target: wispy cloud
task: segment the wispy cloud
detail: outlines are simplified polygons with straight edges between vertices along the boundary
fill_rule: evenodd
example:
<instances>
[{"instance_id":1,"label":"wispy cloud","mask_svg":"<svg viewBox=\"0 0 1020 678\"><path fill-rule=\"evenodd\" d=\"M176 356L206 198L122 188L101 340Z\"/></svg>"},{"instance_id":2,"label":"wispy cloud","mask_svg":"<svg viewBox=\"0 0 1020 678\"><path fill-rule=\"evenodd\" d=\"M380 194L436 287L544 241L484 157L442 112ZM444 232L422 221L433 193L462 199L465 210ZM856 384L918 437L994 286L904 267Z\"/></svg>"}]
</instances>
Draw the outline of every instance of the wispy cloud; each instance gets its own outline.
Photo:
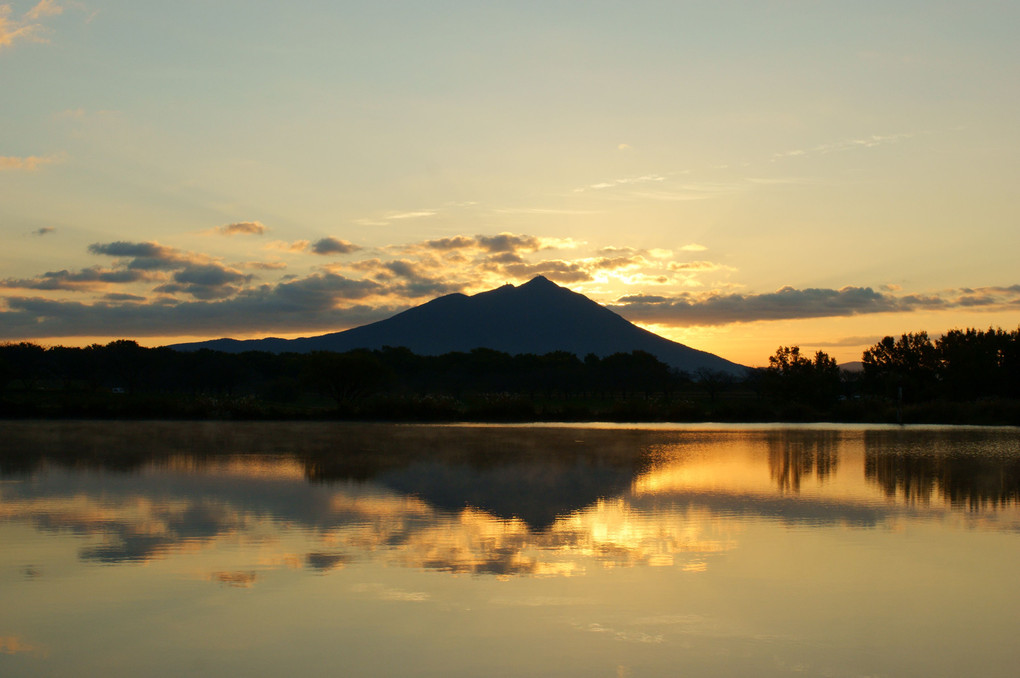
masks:
<instances>
[{"instance_id":1,"label":"wispy cloud","mask_svg":"<svg viewBox=\"0 0 1020 678\"><path fill-rule=\"evenodd\" d=\"M548 215L591 215L601 213L597 210L575 209L549 208L500 208L493 211L498 214Z\"/></svg>"},{"instance_id":2,"label":"wispy cloud","mask_svg":"<svg viewBox=\"0 0 1020 678\"><path fill-rule=\"evenodd\" d=\"M355 223L365 226L380 226L387 225L394 221L400 221L427 218L435 216L440 212L434 209L420 209L422 210L398 211L393 211L385 213L379 216L359 219L355 220Z\"/></svg>"},{"instance_id":3,"label":"wispy cloud","mask_svg":"<svg viewBox=\"0 0 1020 678\"><path fill-rule=\"evenodd\" d=\"M33 643L27 641L19 636L9 635L7 636L0 636L0 654L12 655L25 653L38 654L42 653L41 647Z\"/></svg>"},{"instance_id":4,"label":"wispy cloud","mask_svg":"<svg viewBox=\"0 0 1020 678\"><path fill-rule=\"evenodd\" d=\"M287 264L285 262L275 261L264 262L260 261L254 262L244 262L243 267L252 269L263 270L282 270L287 268Z\"/></svg>"},{"instance_id":5,"label":"wispy cloud","mask_svg":"<svg viewBox=\"0 0 1020 678\"><path fill-rule=\"evenodd\" d=\"M41 237L55 232L57 230L53 227L41 227L31 232L31 235Z\"/></svg>"},{"instance_id":6,"label":"wispy cloud","mask_svg":"<svg viewBox=\"0 0 1020 678\"><path fill-rule=\"evenodd\" d=\"M824 154L862 148L870 148L900 142L898 141L916 136L916 133L895 133L897 134L876 135L842 140L801 149L793 149L776 153L772 157L773 161L788 158L819 154Z\"/></svg>"},{"instance_id":7,"label":"wispy cloud","mask_svg":"<svg viewBox=\"0 0 1020 678\"><path fill-rule=\"evenodd\" d=\"M64 156L58 155L49 155L47 156L0 156L0 171L36 171L41 167L46 165L61 162Z\"/></svg>"},{"instance_id":8,"label":"wispy cloud","mask_svg":"<svg viewBox=\"0 0 1020 678\"><path fill-rule=\"evenodd\" d=\"M682 262L670 261L667 266L668 270L679 272L697 272L720 271L734 271L734 268L711 261L699 260L701 261Z\"/></svg>"},{"instance_id":9,"label":"wispy cloud","mask_svg":"<svg viewBox=\"0 0 1020 678\"><path fill-rule=\"evenodd\" d=\"M835 340L809 341L803 343L814 348L829 348L852 347L873 345L881 340L884 337L877 335L871 335L867 336L859 336L843 337Z\"/></svg>"},{"instance_id":10,"label":"wispy cloud","mask_svg":"<svg viewBox=\"0 0 1020 678\"><path fill-rule=\"evenodd\" d=\"M44 34L47 28L41 21L45 19L62 13L64 8L52 0L42 0L19 17L13 17L13 10L9 4L0 5L0 48L10 47L19 41L48 42Z\"/></svg>"},{"instance_id":11,"label":"wispy cloud","mask_svg":"<svg viewBox=\"0 0 1020 678\"><path fill-rule=\"evenodd\" d=\"M667 176L660 174L648 174L640 176L626 177L604 181L573 189L575 193L580 193L592 191L599 191L624 186L630 186L638 184L665 182Z\"/></svg>"},{"instance_id":12,"label":"wispy cloud","mask_svg":"<svg viewBox=\"0 0 1020 678\"><path fill-rule=\"evenodd\" d=\"M40 40L38 34L42 27L40 24L26 23L22 20L15 20L11 19L11 7L8 5L0 5L0 48L9 47L19 40Z\"/></svg>"},{"instance_id":13,"label":"wispy cloud","mask_svg":"<svg viewBox=\"0 0 1020 678\"><path fill-rule=\"evenodd\" d=\"M58 15L63 13L64 8L52 0L42 0L26 13L25 17L30 20L37 20L44 17Z\"/></svg>"},{"instance_id":14,"label":"wispy cloud","mask_svg":"<svg viewBox=\"0 0 1020 678\"><path fill-rule=\"evenodd\" d=\"M265 249L270 250L274 250L286 252L299 252L306 251L311 243L307 240L298 240L293 242L279 241L273 241L265 245Z\"/></svg>"},{"instance_id":15,"label":"wispy cloud","mask_svg":"<svg viewBox=\"0 0 1020 678\"><path fill-rule=\"evenodd\" d=\"M817 185L821 183L818 179L803 177L773 177L769 178L761 177L749 177L744 180L752 184L764 186L783 186L788 185L792 186L809 185Z\"/></svg>"},{"instance_id":16,"label":"wispy cloud","mask_svg":"<svg viewBox=\"0 0 1020 678\"><path fill-rule=\"evenodd\" d=\"M224 225L216 228L213 232L223 235L229 236L238 235L263 235L269 230L265 225L258 221L246 221L244 222L237 222Z\"/></svg>"},{"instance_id":17,"label":"wispy cloud","mask_svg":"<svg viewBox=\"0 0 1020 678\"><path fill-rule=\"evenodd\" d=\"M383 217L387 220L395 220L416 219L434 216L438 213L433 210L418 210L420 211L415 211L391 213Z\"/></svg>"}]
</instances>

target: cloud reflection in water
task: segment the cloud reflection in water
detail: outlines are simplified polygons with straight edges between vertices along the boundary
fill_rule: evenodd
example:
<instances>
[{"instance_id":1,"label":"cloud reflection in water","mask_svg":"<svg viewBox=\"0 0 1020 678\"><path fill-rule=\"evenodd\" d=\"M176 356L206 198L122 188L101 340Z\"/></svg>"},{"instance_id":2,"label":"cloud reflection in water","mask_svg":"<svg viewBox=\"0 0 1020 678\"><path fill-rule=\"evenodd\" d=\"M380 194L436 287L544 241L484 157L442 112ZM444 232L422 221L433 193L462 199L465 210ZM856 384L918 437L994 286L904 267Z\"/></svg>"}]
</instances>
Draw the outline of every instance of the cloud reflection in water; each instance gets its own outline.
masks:
<instances>
[{"instance_id":1,"label":"cloud reflection in water","mask_svg":"<svg viewBox=\"0 0 1020 678\"><path fill-rule=\"evenodd\" d=\"M1015 525L1020 468L1015 456L957 458L896 449L895 433L852 435L831 431L756 432L732 435L677 431L545 431L420 427L343 427L344 438L364 464L345 459L345 448L303 449L291 454L259 454L259 446L283 447L285 440L271 440L272 427L238 425L239 439L253 445L255 454L224 453L222 427L190 433L187 455L178 446L130 453L111 447L107 430L104 456L85 440L86 457L42 446L41 461L2 486L0 520L28 522L48 534L66 533L90 538L78 549L81 560L109 564L141 563L205 551L214 562L216 551L242 543L261 544L259 562L210 570L209 578L227 585L250 587L260 580L258 571L297 566L323 575L365 561L464 575L525 576L576 576L593 567L667 566L698 574L710 567L713 558L737 548L745 516L797 523L875 527L903 513L916 512L918 496L927 497L923 510L945 512L960 504L1004 510L971 518ZM128 440L145 424L124 424ZM1005 494L989 495L990 476ZM15 432L31 438L31 424ZM384 431L396 431L396 440L386 441ZM9 444L3 455L18 456ZM942 492L947 502L930 501Z\"/></svg>"}]
</instances>

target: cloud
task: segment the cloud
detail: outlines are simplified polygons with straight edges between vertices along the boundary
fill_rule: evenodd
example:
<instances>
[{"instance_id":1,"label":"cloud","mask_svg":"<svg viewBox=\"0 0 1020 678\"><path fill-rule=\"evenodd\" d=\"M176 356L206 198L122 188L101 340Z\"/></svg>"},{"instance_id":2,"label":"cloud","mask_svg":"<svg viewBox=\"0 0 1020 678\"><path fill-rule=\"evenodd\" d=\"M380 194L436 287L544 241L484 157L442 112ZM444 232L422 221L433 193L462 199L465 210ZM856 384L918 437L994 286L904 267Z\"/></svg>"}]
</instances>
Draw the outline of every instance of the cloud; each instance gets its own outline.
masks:
<instances>
[{"instance_id":1,"label":"cloud","mask_svg":"<svg viewBox=\"0 0 1020 678\"><path fill-rule=\"evenodd\" d=\"M864 137L846 139L819 145L804 149L793 149L773 154L773 162L777 160L808 155L823 154L861 148L870 148L893 143L916 136L916 133L898 133L894 134L880 135L875 134Z\"/></svg>"},{"instance_id":2,"label":"cloud","mask_svg":"<svg viewBox=\"0 0 1020 678\"><path fill-rule=\"evenodd\" d=\"M159 286L153 291L165 293L183 293L188 294L197 299L220 299L232 296L238 293L241 285L250 281L252 276L244 274L236 269L229 268L217 263L208 263L204 264L191 264L173 274L173 282Z\"/></svg>"},{"instance_id":3,"label":"cloud","mask_svg":"<svg viewBox=\"0 0 1020 678\"><path fill-rule=\"evenodd\" d=\"M390 293L414 299L440 295L461 291L463 285L449 281L443 262L429 258L419 260L405 259L385 260L374 258L349 264L351 269L363 272L368 278L386 286Z\"/></svg>"},{"instance_id":4,"label":"cloud","mask_svg":"<svg viewBox=\"0 0 1020 678\"><path fill-rule=\"evenodd\" d=\"M559 260L548 260L535 263L512 263L501 266L494 270L500 270L514 277L522 279L529 279L538 275L542 275L556 282L564 284L587 282L592 281L593 277L584 263Z\"/></svg>"},{"instance_id":5,"label":"cloud","mask_svg":"<svg viewBox=\"0 0 1020 678\"><path fill-rule=\"evenodd\" d=\"M147 300L146 297L125 293L109 293L103 296L103 299L113 302L143 302Z\"/></svg>"},{"instance_id":6,"label":"cloud","mask_svg":"<svg viewBox=\"0 0 1020 678\"><path fill-rule=\"evenodd\" d=\"M464 236L455 236L451 237L425 241L423 245L428 248L443 250L463 249L476 246L477 242L475 238Z\"/></svg>"},{"instance_id":7,"label":"cloud","mask_svg":"<svg viewBox=\"0 0 1020 678\"><path fill-rule=\"evenodd\" d=\"M10 636L0 636L0 654L5 654L10 655L26 653L38 654L42 651L39 646L24 640L21 636L8 635Z\"/></svg>"},{"instance_id":8,"label":"cloud","mask_svg":"<svg viewBox=\"0 0 1020 678\"><path fill-rule=\"evenodd\" d=\"M540 237L524 234L502 233L497 235L453 236L388 248L415 257L417 266L428 265L432 279L444 282L457 275L467 283L453 287L476 287L482 279L494 284L511 279L526 280L537 275L543 275L561 284L604 282L611 276L626 284L668 284L675 274L666 268L666 261L674 255L670 250L647 250L630 247L603 247L595 252L599 256L534 260L532 255L549 250L567 250L579 248L584 243L571 239ZM380 260L351 263L350 269L364 271L380 267ZM692 278L694 271L686 271L685 284ZM712 270L724 270L724 267L712 265Z\"/></svg>"},{"instance_id":9,"label":"cloud","mask_svg":"<svg viewBox=\"0 0 1020 678\"><path fill-rule=\"evenodd\" d=\"M388 220L400 220L424 218L434 216L438 213L432 210L420 210L418 211L391 213L384 218Z\"/></svg>"},{"instance_id":10,"label":"cloud","mask_svg":"<svg viewBox=\"0 0 1020 678\"><path fill-rule=\"evenodd\" d=\"M9 5L0 5L0 48L12 46L15 41L24 40L31 40L40 41L38 34L42 28L41 24L24 23L24 21L14 20L10 19L11 9Z\"/></svg>"},{"instance_id":11,"label":"cloud","mask_svg":"<svg viewBox=\"0 0 1020 678\"><path fill-rule=\"evenodd\" d=\"M816 185L820 183L818 179L799 177L776 177L772 178L758 177L749 177L744 180L752 184L767 186L798 185Z\"/></svg>"},{"instance_id":12,"label":"cloud","mask_svg":"<svg viewBox=\"0 0 1020 678\"><path fill-rule=\"evenodd\" d=\"M575 249L584 243L568 238L553 238L503 232L495 235L479 235L471 236L459 235L398 246L391 249L401 252L410 253L429 251L451 252L460 251L473 255L482 254L505 253L524 254L553 249Z\"/></svg>"},{"instance_id":13,"label":"cloud","mask_svg":"<svg viewBox=\"0 0 1020 678\"><path fill-rule=\"evenodd\" d=\"M704 261L682 262L671 261L667 265L668 270L678 272L700 272L723 271L734 271L734 268L713 262L709 261Z\"/></svg>"},{"instance_id":14,"label":"cloud","mask_svg":"<svg viewBox=\"0 0 1020 678\"><path fill-rule=\"evenodd\" d=\"M822 341L804 342L805 344L814 348L831 348L846 347L871 346L879 342L883 337L879 335L872 335L868 336L860 336L844 337L839 339Z\"/></svg>"},{"instance_id":15,"label":"cloud","mask_svg":"<svg viewBox=\"0 0 1020 678\"><path fill-rule=\"evenodd\" d=\"M702 245L694 243L690 243L681 247L680 250L688 252L698 252L707 250L708 248Z\"/></svg>"},{"instance_id":16,"label":"cloud","mask_svg":"<svg viewBox=\"0 0 1020 678\"><path fill-rule=\"evenodd\" d=\"M49 16L58 15L63 13L63 7L59 6L52 0L40 0L40 2L28 12L26 13L25 17L30 20L37 20L43 17Z\"/></svg>"},{"instance_id":17,"label":"cloud","mask_svg":"<svg viewBox=\"0 0 1020 678\"><path fill-rule=\"evenodd\" d=\"M317 254L323 255L342 254L350 254L363 248L348 241L339 239L332 237L326 237L317 241L311 245L311 251Z\"/></svg>"},{"instance_id":18,"label":"cloud","mask_svg":"<svg viewBox=\"0 0 1020 678\"><path fill-rule=\"evenodd\" d=\"M119 258L115 268L105 272L106 277L102 280L85 280L85 282L104 282L121 283L163 279L168 281L151 290L161 294L186 294L201 300L221 299L235 295L252 280L253 276L219 262L206 255L180 250L154 242L115 241L110 243L93 243L88 248L89 253ZM83 270L79 275L99 273L101 269L96 268ZM45 274L44 279L54 278L62 273L65 279L69 275L64 271L57 274ZM165 275L172 272L169 281ZM33 289L51 289L39 287Z\"/></svg>"},{"instance_id":19,"label":"cloud","mask_svg":"<svg viewBox=\"0 0 1020 678\"><path fill-rule=\"evenodd\" d=\"M28 156L24 157L10 156L0 156L0 171L8 170L11 171L25 171L32 172L37 170L44 165L60 162L62 157L55 155L48 156Z\"/></svg>"},{"instance_id":20,"label":"cloud","mask_svg":"<svg viewBox=\"0 0 1020 678\"><path fill-rule=\"evenodd\" d=\"M31 232L31 234L35 236L41 237L48 234L55 232L57 230L53 227L42 227Z\"/></svg>"},{"instance_id":21,"label":"cloud","mask_svg":"<svg viewBox=\"0 0 1020 678\"><path fill-rule=\"evenodd\" d=\"M310 310L326 311L336 308L340 301L360 300L375 294L384 294L387 290L377 282L366 280L357 280L333 273L322 273L278 284L274 287L264 287L249 296L261 298L272 306L285 308L288 312Z\"/></svg>"},{"instance_id":22,"label":"cloud","mask_svg":"<svg viewBox=\"0 0 1020 678\"><path fill-rule=\"evenodd\" d=\"M549 208L501 208L493 211L499 214L526 214L549 215L587 215L600 214L599 210L575 209Z\"/></svg>"},{"instance_id":23,"label":"cloud","mask_svg":"<svg viewBox=\"0 0 1020 678\"><path fill-rule=\"evenodd\" d=\"M107 300L90 303L29 297L5 297L7 310L0 313L6 339L30 338L41 336L145 336L261 334L316 330L335 331L380 320L406 309L406 305L365 304L349 303L386 290L375 282L354 280L332 274L317 274L302 279L241 290L235 296L224 299L199 299L192 301L163 300L151 303L139 303Z\"/></svg>"},{"instance_id":24,"label":"cloud","mask_svg":"<svg viewBox=\"0 0 1020 678\"><path fill-rule=\"evenodd\" d=\"M517 235L510 233L501 233L494 236L476 236L476 243L483 249L493 253L502 252L532 251L536 251L542 247L539 238L533 236Z\"/></svg>"},{"instance_id":25,"label":"cloud","mask_svg":"<svg viewBox=\"0 0 1020 678\"><path fill-rule=\"evenodd\" d=\"M80 291L100 287L111 284L135 283L149 278L145 272L138 270L101 269L100 267L92 267L74 272L66 270L47 272L34 278L24 279L15 279L11 278L0 280L0 287L42 290L57 290Z\"/></svg>"},{"instance_id":26,"label":"cloud","mask_svg":"<svg viewBox=\"0 0 1020 678\"><path fill-rule=\"evenodd\" d=\"M393 221L398 221L412 219L418 219L431 217L437 215L438 211L431 209L424 209L411 211L391 212L387 213L379 217L359 219L355 222L363 226L384 226ZM475 203L466 203L462 206L472 205Z\"/></svg>"},{"instance_id":27,"label":"cloud","mask_svg":"<svg viewBox=\"0 0 1020 678\"><path fill-rule=\"evenodd\" d=\"M675 190L667 190L653 191L643 190L629 193L628 197L632 199L653 200L663 202L677 202L703 200L712 198L724 191L732 191L734 187L728 186L724 188L704 186L682 186Z\"/></svg>"},{"instance_id":28,"label":"cloud","mask_svg":"<svg viewBox=\"0 0 1020 678\"><path fill-rule=\"evenodd\" d=\"M54 114L53 118L60 119L81 119L86 117L87 113L85 109L81 107L64 110Z\"/></svg>"},{"instance_id":29,"label":"cloud","mask_svg":"<svg viewBox=\"0 0 1020 678\"><path fill-rule=\"evenodd\" d=\"M137 242L118 241L110 243L93 243L88 248L89 253L130 259L126 266L131 269L150 270L161 270L166 271L180 269L190 264L206 261L208 257L193 254L162 245L156 242Z\"/></svg>"},{"instance_id":30,"label":"cloud","mask_svg":"<svg viewBox=\"0 0 1020 678\"><path fill-rule=\"evenodd\" d=\"M288 268L286 262L246 262L242 265L247 268L262 270L280 270Z\"/></svg>"},{"instance_id":31,"label":"cloud","mask_svg":"<svg viewBox=\"0 0 1020 678\"><path fill-rule=\"evenodd\" d=\"M294 242L278 241L273 241L265 245L265 249L292 252L301 252L307 250L309 246L309 241L305 240L299 240Z\"/></svg>"},{"instance_id":32,"label":"cloud","mask_svg":"<svg viewBox=\"0 0 1020 678\"><path fill-rule=\"evenodd\" d=\"M225 225L219 227L214 231L219 234L228 236L237 235L262 235L268 231L267 227L259 221L247 221L245 222L238 222Z\"/></svg>"},{"instance_id":33,"label":"cloud","mask_svg":"<svg viewBox=\"0 0 1020 678\"><path fill-rule=\"evenodd\" d=\"M115 241L90 244L89 254L114 259L105 265L50 271L32 277L0 279L0 290L32 290L49 293L41 296L0 296L0 321L6 338L127 335L150 336L281 333L339 330L378 320L431 298L455 292L468 293L494 288L507 281L518 283L540 275L598 298L619 284L632 291L620 297L609 307L630 320L672 326L707 325L957 308L975 310L1020 309L1020 285L961 289L914 295L890 289L847 287L839 289L797 289L789 286L769 293L747 293L736 287L707 287L708 275L723 275L734 269L710 260L677 261L671 251L608 246L577 256L568 251L581 245L577 241L512 233L449 236L383 248L370 257L342 257L313 269L286 274L284 261L225 263L216 258L154 242ZM354 253L362 249L344 240L325 238L316 242L270 243L269 248L308 252ZM691 244L679 249L697 252L704 247ZM82 295L74 303L68 293ZM555 249L558 256L542 256Z\"/></svg>"},{"instance_id":34,"label":"cloud","mask_svg":"<svg viewBox=\"0 0 1020 678\"><path fill-rule=\"evenodd\" d=\"M936 295L895 296L874 291L871 287L845 287L841 289L799 289L785 287L775 292L762 294L725 294L713 292L702 295L684 294L670 298L634 295L622 298L609 307L629 319L677 326L714 325L760 321L831 317L890 312L908 312L962 306L960 298L949 300Z\"/></svg>"},{"instance_id":35,"label":"cloud","mask_svg":"<svg viewBox=\"0 0 1020 678\"><path fill-rule=\"evenodd\" d=\"M594 190L596 191L623 186L628 186L638 184L663 182L666 180L666 176L659 174L648 174L634 177L627 177L605 181L574 189L574 192L586 192ZM621 147L621 150L630 150L629 146L625 149Z\"/></svg>"},{"instance_id":36,"label":"cloud","mask_svg":"<svg viewBox=\"0 0 1020 678\"><path fill-rule=\"evenodd\" d=\"M12 10L9 4L0 5L0 48L10 47L17 41L47 42L46 38L41 35L47 28L39 21L60 14L64 8L52 0L41 0L19 18L11 18Z\"/></svg>"},{"instance_id":37,"label":"cloud","mask_svg":"<svg viewBox=\"0 0 1020 678\"><path fill-rule=\"evenodd\" d=\"M483 249L489 252L536 252L551 249L570 249L578 247L580 242L570 239L540 237L503 232L494 236L488 236L480 235L475 238L478 245Z\"/></svg>"}]
</instances>

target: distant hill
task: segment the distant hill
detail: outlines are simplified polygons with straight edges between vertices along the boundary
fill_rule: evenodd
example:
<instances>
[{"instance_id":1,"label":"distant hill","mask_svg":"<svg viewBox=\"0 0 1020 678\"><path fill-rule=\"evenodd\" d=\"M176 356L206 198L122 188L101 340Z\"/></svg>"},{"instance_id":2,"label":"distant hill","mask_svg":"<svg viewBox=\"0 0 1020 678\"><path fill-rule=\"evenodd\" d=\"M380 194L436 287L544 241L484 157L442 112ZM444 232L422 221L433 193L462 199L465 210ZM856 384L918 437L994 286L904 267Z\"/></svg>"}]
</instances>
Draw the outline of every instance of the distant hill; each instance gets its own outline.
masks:
<instances>
[{"instance_id":1,"label":"distant hill","mask_svg":"<svg viewBox=\"0 0 1020 678\"><path fill-rule=\"evenodd\" d=\"M172 345L175 350L192 351L204 348L233 353L246 351L289 352L335 351L342 352L360 348L405 347L420 355L437 355L483 347L511 354L544 354L556 351L566 351L582 357L590 353L601 357L619 352L646 351L672 367L692 373L702 370L721 371L742 377L746 368L718 356L677 343L640 328L613 312L582 295L559 286L541 275L518 287L510 284L471 296L453 294L440 297L384 320L341 332L289 340L276 338L243 341L226 339Z\"/></svg>"}]
</instances>

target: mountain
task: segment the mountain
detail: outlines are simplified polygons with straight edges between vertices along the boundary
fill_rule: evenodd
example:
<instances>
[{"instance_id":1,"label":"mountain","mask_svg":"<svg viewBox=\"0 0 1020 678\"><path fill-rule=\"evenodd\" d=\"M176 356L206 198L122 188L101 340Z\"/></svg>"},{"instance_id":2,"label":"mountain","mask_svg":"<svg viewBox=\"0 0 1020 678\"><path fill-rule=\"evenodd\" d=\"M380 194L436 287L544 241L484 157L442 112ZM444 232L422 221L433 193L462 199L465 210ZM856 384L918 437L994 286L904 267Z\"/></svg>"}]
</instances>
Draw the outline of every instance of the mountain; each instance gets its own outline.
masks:
<instances>
[{"instance_id":1,"label":"mountain","mask_svg":"<svg viewBox=\"0 0 1020 678\"><path fill-rule=\"evenodd\" d=\"M559 286L541 275L518 287L510 284L471 296L452 294L440 297L387 319L341 332L289 340L274 338L242 341L227 339L172 345L172 349L189 351L205 348L232 353L253 350L275 352L346 351L359 348L406 347L418 354L435 355L484 347L511 354L567 351L582 357L590 353L603 356L619 352L646 351L673 367L692 373L705 369L742 375L746 368L717 356L669 340L636 326L615 313L580 294Z\"/></svg>"}]
</instances>

